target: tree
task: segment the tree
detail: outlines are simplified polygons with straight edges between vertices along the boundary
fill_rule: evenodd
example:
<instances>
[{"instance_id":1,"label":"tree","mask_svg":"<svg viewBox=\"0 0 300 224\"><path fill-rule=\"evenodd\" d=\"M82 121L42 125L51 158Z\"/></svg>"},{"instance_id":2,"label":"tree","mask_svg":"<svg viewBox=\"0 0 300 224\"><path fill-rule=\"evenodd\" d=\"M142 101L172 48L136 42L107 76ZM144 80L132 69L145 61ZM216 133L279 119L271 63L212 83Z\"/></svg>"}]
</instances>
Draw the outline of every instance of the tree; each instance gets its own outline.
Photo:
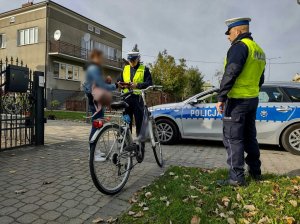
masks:
<instances>
[{"instance_id":1,"label":"tree","mask_svg":"<svg viewBox=\"0 0 300 224\"><path fill-rule=\"evenodd\" d=\"M220 84L223 77L224 72L220 70L216 70L215 75L214 75L216 78L219 84Z\"/></svg>"},{"instance_id":2,"label":"tree","mask_svg":"<svg viewBox=\"0 0 300 224\"><path fill-rule=\"evenodd\" d=\"M178 65L176 62L175 58L167 53L167 50L162 51L164 52L159 52L159 53L156 60L153 64L150 64L150 68L153 79L154 84L158 85L162 85L164 87L164 91L172 95L178 99L176 100L180 100L183 98L184 94L185 81L186 81L185 77L186 67L186 62L184 59L180 59Z\"/></svg>"},{"instance_id":3,"label":"tree","mask_svg":"<svg viewBox=\"0 0 300 224\"><path fill-rule=\"evenodd\" d=\"M139 52L138 46L139 45L135 44L132 50L134 52Z\"/></svg>"},{"instance_id":4,"label":"tree","mask_svg":"<svg viewBox=\"0 0 300 224\"><path fill-rule=\"evenodd\" d=\"M203 78L204 78L202 74L197 67L191 67L186 70L185 79L186 77L186 82L184 94L184 98L187 98L199 93L203 90L203 87L204 83Z\"/></svg>"}]
</instances>

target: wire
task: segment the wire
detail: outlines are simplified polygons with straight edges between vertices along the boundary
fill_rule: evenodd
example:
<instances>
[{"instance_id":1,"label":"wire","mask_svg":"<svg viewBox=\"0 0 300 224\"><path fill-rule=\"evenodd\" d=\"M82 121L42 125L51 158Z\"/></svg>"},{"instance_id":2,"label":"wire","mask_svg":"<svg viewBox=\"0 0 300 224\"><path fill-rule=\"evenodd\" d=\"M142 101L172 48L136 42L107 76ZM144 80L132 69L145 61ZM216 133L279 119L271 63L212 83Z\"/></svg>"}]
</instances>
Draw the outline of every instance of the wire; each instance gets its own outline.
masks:
<instances>
[{"instance_id":1,"label":"wire","mask_svg":"<svg viewBox=\"0 0 300 224\"><path fill-rule=\"evenodd\" d=\"M212 61L199 60L185 59L185 61L190 62L198 63L211 64L223 64L222 62ZM266 63L268 64L272 64L270 65L275 64L300 64L300 62L276 62L272 63ZM157 58L157 56L149 55L145 54L141 54L141 56L155 58ZM175 58L173 58L177 61L181 60L182 59ZM122 52L126 53L129 51L123 51Z\"/></svg>"},{"instance_id":2,"label":"wire","mask_svg":"<svg viewBox=\"0 0 300 224\"><path fill-rule=\"evenodd\" d=\"M222 62L212 61L196 60L184 59L185 61L190 62L199 63L214 64L223 64ZM157 58L157 56L149 55L145 54L141 54L141 56L155 58ZM175 58L173 58L177 61L181 60L182 59ZM129 51L123 51L122 52L126 53Z\"/></svg>"}]
</instances>

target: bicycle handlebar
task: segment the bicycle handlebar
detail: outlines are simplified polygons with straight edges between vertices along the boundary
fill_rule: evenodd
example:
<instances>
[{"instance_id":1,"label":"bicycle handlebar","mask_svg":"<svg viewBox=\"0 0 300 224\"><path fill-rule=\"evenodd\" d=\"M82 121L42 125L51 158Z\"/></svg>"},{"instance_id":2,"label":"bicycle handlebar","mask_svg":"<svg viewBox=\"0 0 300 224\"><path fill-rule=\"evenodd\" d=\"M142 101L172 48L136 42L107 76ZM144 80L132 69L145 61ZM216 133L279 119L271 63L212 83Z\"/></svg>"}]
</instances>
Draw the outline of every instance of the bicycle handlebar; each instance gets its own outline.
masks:
<instances>
[{"instance_id":1,"label":"bicycle handlebar","mask_svg":"<svg viewBox=\"0 0 300 224\"><path fill-rule=\"evenodd\" d=\"M152 89L152 90L157 91L161 91L163 87L164 86L154 85L152 86L150 86L145 89L136 89L132 90L134 89L129 90L129 92L121 94L121 97L125 98L126 97L132 94L133 94L134 91L142 92L146 92Z\"/></svg>"}]
</instances>

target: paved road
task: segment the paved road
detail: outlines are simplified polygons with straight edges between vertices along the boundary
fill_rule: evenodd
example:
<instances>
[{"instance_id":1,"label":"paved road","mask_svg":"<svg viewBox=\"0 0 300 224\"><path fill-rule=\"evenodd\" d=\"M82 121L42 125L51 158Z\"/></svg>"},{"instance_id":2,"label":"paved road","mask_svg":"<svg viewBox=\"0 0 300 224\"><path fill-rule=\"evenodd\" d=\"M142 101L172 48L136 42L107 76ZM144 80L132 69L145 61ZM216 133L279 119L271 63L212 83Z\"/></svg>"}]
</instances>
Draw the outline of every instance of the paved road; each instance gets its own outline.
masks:
<instances>
[{"instance_id":1,"label":"paved road","mask_svg":"<svg viewBox=\"0 0 300 224\"><path fill-rule=\"evenodd\" d=\"M125 210L129 208L128 200L134 192L141 187L150 183L156 177L164 171L157 167L150 149L146 152L145 162L136 166L131 175L128 183L121 193L113 197L104 195L97 191L90 180L88 165L88 145L86 140L90 129L87 124L63 121L49 121L46 127L46 147L29 147L2 152L0 154L0 223L87 223L91 223L93 219L100 217L107 218L111 216L115 217ZM219 167L226 167L225 161L226 157L225 151L221 143L217 143L198 141L184 141L180 144L175 146L164 146L167 165L175 165L196 166L208 168ZM262 159L264 172L300 174L300 158L272 146L262 146Z\"/></svg>"}]
</instances>

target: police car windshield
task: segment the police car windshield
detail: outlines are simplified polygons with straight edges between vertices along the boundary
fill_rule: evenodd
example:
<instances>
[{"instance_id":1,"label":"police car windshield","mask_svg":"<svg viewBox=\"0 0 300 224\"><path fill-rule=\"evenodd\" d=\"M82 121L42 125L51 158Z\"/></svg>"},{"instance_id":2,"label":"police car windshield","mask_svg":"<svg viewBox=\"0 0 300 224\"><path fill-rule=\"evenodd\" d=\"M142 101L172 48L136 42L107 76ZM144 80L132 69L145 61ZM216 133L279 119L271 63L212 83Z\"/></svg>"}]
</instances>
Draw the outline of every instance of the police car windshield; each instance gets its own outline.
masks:
<instances>
[{"instance_id":1,"label":"police car windshield","mask_svg":"<svg viewBox=\"0 0 300 224\"><path fill-rule=\"evenodd\" d=\"M212 93L218 91L218 88L211 88L211 89L204 91L198 94L191 97L184 101L182 102L186 103L192 100L193 99L198 99L198 98L207 94Z\"/></svg>"}]
</instances>

